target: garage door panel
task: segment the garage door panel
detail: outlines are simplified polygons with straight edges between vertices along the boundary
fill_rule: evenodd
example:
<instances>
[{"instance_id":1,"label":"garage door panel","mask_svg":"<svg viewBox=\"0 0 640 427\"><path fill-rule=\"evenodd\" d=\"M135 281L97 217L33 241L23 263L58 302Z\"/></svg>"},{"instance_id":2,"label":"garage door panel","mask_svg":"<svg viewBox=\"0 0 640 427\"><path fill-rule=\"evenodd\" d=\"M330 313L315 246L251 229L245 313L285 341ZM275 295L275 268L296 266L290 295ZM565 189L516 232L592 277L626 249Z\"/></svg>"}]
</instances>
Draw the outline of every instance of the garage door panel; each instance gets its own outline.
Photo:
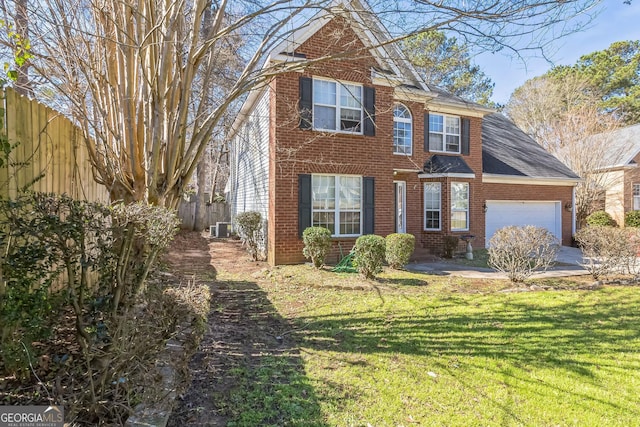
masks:
<instances>
[{"instance_id":1,"label":"garage door panel","mask_svg":"<svg viewBox=\"0 0 640 427\"><path fill-rule=\"evenodd\" d=\"M531 225L548 229L554 236L561 240L561 217L560 202L548 201L538 201L534 202L524 201L487 201L487 210L485 219L486 223L486 238L487 246L490 239L497 230L506 226L522 226Z\"/></svg>"}]
</instances>

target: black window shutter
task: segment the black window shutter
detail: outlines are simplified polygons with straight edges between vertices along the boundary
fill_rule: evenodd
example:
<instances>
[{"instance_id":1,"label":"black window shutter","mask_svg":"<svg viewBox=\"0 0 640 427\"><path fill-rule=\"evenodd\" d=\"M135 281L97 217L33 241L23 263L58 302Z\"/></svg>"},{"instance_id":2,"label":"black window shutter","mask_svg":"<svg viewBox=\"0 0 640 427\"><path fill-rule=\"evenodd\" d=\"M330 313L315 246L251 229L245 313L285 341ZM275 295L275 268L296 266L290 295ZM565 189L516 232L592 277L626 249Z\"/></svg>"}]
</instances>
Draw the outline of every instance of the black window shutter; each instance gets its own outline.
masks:
<instances>
[{"instance_id":1,"label":"black window shutter","mask_svg":"<svg viewBox=\"0 0 640 427\"><path fill-rule=\"evenodd\" d=\"M394 232L398 232L398 217L397 213L398 205L398 183L394 183L394 211L393 209L394 215Z\"/></svg>"},{"instance_id":2,"label":"black window shutter","mask_svg":"<svg viewBox=\"0 0 640 427\"><path fill-rule=\"evenodd\" d=\"M299 125L300 129L312 129L313 100L312 98L313 88L313 82L312 78L306 77L300 77L299 82L299 107L300 123Z\"/></svg>"},{"instance_id":3,"label":"black window shutter","mask_svg":"<svg viewBox=\"0 0 640 427\"><path fill-rule=\"evenodd\" d=\"M429 152L429 113L425 113L424 116L424 152Z\"/></svg>"},{"instance_id":4,"label":"black window shutter","mask_svg":"<svg viewBox=\"0 0 640 427\"><path fill-rule=\"evenodd\" d=\"M299 213L298 217L299 233L300 237L301 237L305 229L311 226L312 212L312 194L311 175L307 174L300 174L298 177L298 186L299 202L298 207Z\"/></svg>"},{"instance_id":5,"label":"black window shutter","mask_svg":"<svg viewBox=\"0 0 640 427\"><path fill-rule=\"evenodd\" d=\"M374 234L375 229L374 225L375 213L375 185L373 177L364 177L363 180L363 234Z\"/></svg>"},{"instance_id":6,"label":"black window shutter","mask_svg":"<svg viewBox=\"0 0 640 427\"><path fill-rule=\"evenodd\" d=\"M470 155L470 120L467 118L461 118L461 153L464 155Z\"/></svg>"},{"instance_id":7,"label":"black window shutter","mask_svg":"<svg viewBox=\"0 0 640 427\"><path fill-rule=\"evenodd\" d=\"M375 136L375 88L371 87L364 87L363 96L364 94L364 116L363 131L364 135L369 136Z\"/></svg>"}]
</instances>

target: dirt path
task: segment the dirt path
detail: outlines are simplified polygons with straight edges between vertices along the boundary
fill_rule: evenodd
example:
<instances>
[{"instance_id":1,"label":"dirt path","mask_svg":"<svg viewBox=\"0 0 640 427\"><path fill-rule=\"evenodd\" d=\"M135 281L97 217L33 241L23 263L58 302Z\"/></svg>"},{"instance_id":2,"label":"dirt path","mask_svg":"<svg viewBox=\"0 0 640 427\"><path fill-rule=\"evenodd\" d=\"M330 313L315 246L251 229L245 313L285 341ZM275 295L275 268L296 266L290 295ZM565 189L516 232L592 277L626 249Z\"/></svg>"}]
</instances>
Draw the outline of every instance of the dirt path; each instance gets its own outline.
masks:
<instances>
[{"instance_id":1,"label":"dirt path","mask_svg":"<svg viewBox=\"0 0 640 427\"><path fill-rule=\"evenodd\" d=\"M287 329L286 323L273 308L256 281L246 279L260 276L258 272L266 267L265 263L250 261L246 253L237 241L213 239L209 240L196 233L181 233L176 239L167 257L167 261L174 273L186 276L201 283L208 282L211 290L211 308L208 318L208 328L198 349L189 364L191 383L179 400L167 426L223 426L227 424L230 408L224 408L224 402L229 402L229 396L237 385L237 377L229 374L235 369L251 369L265 355L274 355L289 351L287 344L278 342L275 338L280 332Z\"/></svg>"}]
</instances>

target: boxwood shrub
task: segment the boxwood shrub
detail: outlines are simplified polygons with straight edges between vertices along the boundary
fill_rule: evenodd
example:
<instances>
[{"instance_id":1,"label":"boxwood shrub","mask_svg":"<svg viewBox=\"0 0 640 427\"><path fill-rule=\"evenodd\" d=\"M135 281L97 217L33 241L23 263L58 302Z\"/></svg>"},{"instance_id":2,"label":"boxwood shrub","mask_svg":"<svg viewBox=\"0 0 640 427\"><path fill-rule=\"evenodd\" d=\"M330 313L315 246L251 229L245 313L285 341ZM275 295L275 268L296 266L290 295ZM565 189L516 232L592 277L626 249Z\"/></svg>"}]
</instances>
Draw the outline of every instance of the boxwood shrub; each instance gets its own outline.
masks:
<instances>
[{"instance_id":1,"label":"boxwood shrub","mask_svg":"<svg viewBox=\"0 0 640 427\"><path fill-rule=\"evenodd\" d=\"M612 218L610 214L603 210L599 210L601 211L596 211L589 215L586 219L587 224L591 226L611 226L615 227L618 225L614 219Z\"/></svg>"},{"instance_id":2,"label":"boxwood shrub","mask_svg":"<svg viewBox=\"0 0 640 427\"><path fill-rule=\"evenodd\" d=\"M382 267L385 257L385 240L383 237L376 235L364 235L357 238L354 250L354 264L361 275L369 279L374 278L376 274L382 271Z\"/></svg>"},{"instance_id":3,"label":"boxwood shrub","mask_svg":"<svg viewBox=\"0 0 640 427\"><path fill-rule=\"evenodd\" d=\"M386 260L390 267L398 270L408 264L410 258L414 251L415 245L415 236L411 234L401 233L394 233L386 236L385 240L386 246L386 250L385 254Z\"/></svg>"},{"instance_id":4,"label":"boxwood shrub","mask_svg":"<svg viewBox=\"0 0 640 427\"><path fill-rule=\"evenodd\" d=\"M630 211L625 214L625 226L628 227L636 227L636 228L640 227L640 211L634 210L635 211Z\"/></svg>"},{"instance_id":5,"label":"boxwood shrub","mask_svg":"<svg viewBox=\"0 0 640 427\"><path fill-rule=\"evenodd\" d=\"M332 245L331 238L331 233L327 228L321 227L307 227L303 233L303 241L304 243L303 254L306 258L310 258L315 268L319 268L324 265L326 257L330 250Z\"/></svg>"}]
</instances>

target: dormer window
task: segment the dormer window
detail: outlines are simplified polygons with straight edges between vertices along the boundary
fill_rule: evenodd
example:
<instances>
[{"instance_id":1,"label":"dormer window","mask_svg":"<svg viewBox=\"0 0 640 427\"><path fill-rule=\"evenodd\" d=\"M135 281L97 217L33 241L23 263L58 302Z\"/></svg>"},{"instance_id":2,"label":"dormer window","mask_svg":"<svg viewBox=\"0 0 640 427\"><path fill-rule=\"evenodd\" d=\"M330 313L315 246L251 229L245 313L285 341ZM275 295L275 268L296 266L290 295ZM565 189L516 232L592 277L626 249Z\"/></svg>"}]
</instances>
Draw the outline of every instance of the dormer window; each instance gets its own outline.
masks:
<instances>
[{"instance_id":1,"label":"dormer window","mask_svg":"<svg viewBox=\"0 0 640 427\"><path fill-rule=\"evenodd\" d=\"M442 152L460 154L461 150L461 134L460 117L433 113L429 113L429 151L438 152Z\"/></svg>"},{"instance_id":2,"label":"dormer window","mask_svg":"<svg viewBox=\"0 0 640 427\"><path fill-rule=\"evenodd\" d=\"M362 107L363 103L362 99L363 89L362 85L352 84L329 80L313 78L313 128L317 130L346 132L351 133L362 134L363 109Z\"/></svg>"}]
</instances>

